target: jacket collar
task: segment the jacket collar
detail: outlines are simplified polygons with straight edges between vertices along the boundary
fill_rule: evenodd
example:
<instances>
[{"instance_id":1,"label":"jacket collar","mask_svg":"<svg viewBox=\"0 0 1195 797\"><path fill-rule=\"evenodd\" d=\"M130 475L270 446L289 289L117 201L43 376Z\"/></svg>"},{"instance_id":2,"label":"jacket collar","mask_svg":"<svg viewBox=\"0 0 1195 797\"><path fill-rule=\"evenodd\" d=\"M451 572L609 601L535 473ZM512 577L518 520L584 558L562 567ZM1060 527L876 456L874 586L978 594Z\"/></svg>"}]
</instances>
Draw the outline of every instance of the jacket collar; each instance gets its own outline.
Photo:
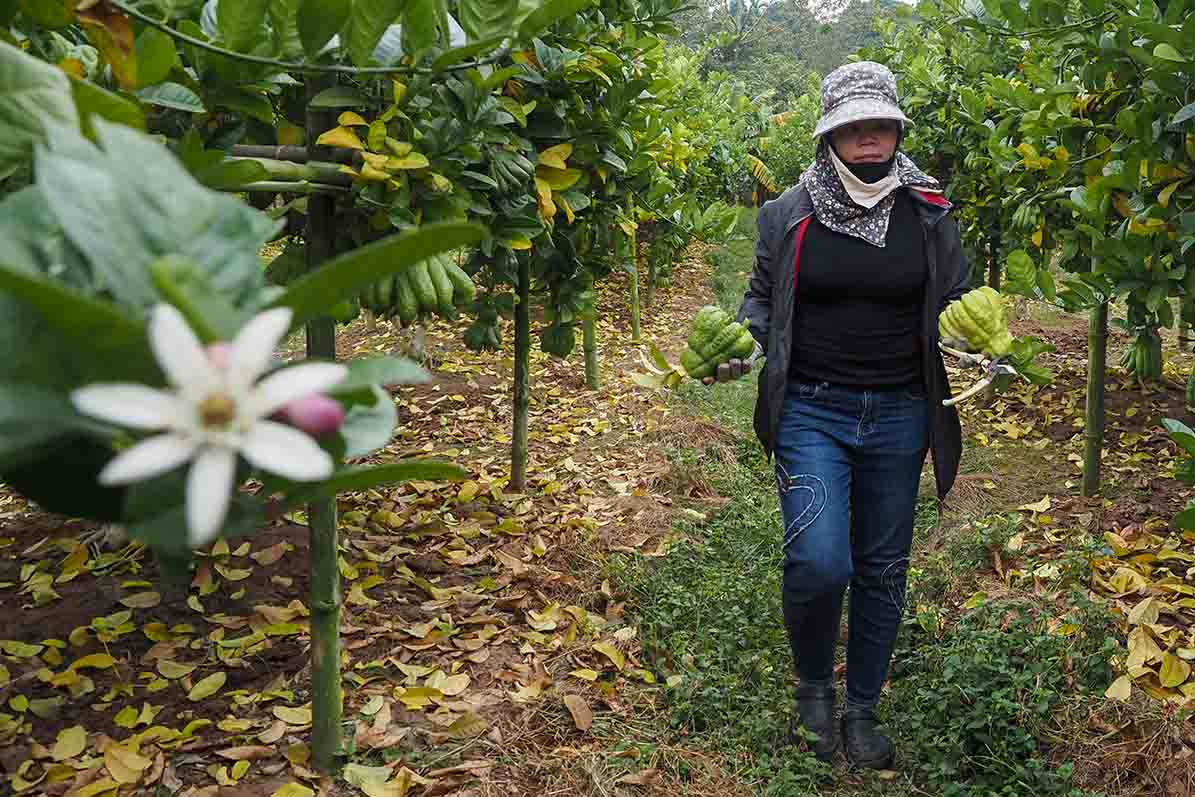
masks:
<instances>
[{"instance_id":1,"label":"jacket collar","mask_svg":"<svg viewBox=\"0 0 1195 797\"><path fill-rule=\"evenodd\" d=\"M932 228L955 207L943 194L915 189L910 189L910 195L915 201L915 206L924 223ZM777 200L792 204L785 230L786 235L790 232L802 221L814 213L814 206L808 191L803 185L796 185L786 190Z\"/></svg>"}]
</instances>

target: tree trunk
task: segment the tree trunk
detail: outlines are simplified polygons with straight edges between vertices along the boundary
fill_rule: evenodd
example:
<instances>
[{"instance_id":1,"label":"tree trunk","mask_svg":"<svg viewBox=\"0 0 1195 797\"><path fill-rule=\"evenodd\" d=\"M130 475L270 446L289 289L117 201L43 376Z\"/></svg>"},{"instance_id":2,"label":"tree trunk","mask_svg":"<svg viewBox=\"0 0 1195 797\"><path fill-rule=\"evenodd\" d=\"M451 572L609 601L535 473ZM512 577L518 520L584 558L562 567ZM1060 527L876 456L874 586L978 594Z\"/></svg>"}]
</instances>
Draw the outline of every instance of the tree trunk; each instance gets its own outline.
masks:
<instances>
[{"instance_id":1,"label":"tree trunk","mask_svg":"<svg viewBox=\"0 0 1195 797\"><path fill-rule=\"evenodd\" d=\"M1085 496L1095 496L1099 491L1102 448L1105 418L1104 407L1108 305L1104 303L1091 310L1089 320L1087 393L1086 400L1085 445L1082 489Z\"/></svg>"},{"instance_id":2,"label":"tree trunk","mask_svg":"<svg viewBox=\"0 0 1195 797\"><path fill-rule=\"evenodd\" d=\"M529 370L530 348L530 265L529 256L519 256L518 279L518 302L515 309L515 342L513 424L510 489L515 492L521 492L525 489L528 451Z\"/></svg>"},{"instance_id":3,"label":"tree trunk","mask_svg":"<svg viewBox=\"0 0 1195 797\"><path fill-rule=\"evenodd\" d=\"M339 626L341 602L340 576L338 564L337 514L335 497L313 502L308 508L311 548L310 625L311 629L312 761L317 770L328 775L333 772L341 746L342 698L339 667ZM313 194L308 201L306 244L307 270L315 270L334 255L334 198L323 194ZM308 358L335 359L335 321L329 317L321 317L308 322L306 329ZM307 113L307 129L314 136L335 126L335 114L309 109ZM309 77L306 85L308 101L334 82L325 78Z\"/></svg>"},{"instance_id":4,"label":"tree trunk","mask_svg":"<svg viewBox=\"0 0 1195 797\"><path fill-rule=\"evenodd\" d=\"M640 325L640 305L637 236L633 226L628 236L629 250L629 260L631 268L630 279L631 322L632 342L637 343L641 342ZM633 197L628 194L626 206L629 220L633 225L635 215Z\"/></svg>"}]
</instances>

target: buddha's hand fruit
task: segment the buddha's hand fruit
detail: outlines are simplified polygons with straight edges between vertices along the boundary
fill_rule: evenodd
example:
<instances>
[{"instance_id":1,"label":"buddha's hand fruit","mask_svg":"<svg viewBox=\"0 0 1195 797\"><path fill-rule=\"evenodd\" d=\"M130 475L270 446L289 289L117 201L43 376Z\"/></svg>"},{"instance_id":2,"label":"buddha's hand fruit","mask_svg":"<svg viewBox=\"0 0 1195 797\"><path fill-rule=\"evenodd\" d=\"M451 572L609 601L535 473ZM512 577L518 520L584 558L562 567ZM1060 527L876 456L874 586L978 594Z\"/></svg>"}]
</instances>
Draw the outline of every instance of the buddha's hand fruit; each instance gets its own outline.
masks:
<instances>
[{"instance_id":1,"label":"buddha's hand fruit","mask_svg":"<svg viewBox=\"0 0 1195 797\"><path fill-rule=\"evenodd\" d=\"M714 375L718 366L733 359L743 359L749 357L755 349L755 342L748 329L734 320L719 307L708 305L700 309L694 318L686 349L680 359L680 364L691 378L700 380Z\"/></svg>"},{"instance_id":2,"label":"buddha's hand fruit","mask_svg":"<svg viewBox=\"0 0 1195 797\"><path fill-rule=\"evenodd\" d=\"M470 277L446 254L440 253L410 266L397 274L371 286L360 295L361 305L382 318L398 318L406 327L434 315L449 319L456 319L459 308L471 303L476 295L476 289Z\"/></svg>"},{"instance_id":3,"label":"buddha's hand fruit","mask_svg":"<svg viewBox=\"0 0 1195 797\"><path fill-rule=\"evenodd\" d=\"M994 360L1010 353L1013 341L1004 316L1004 300L1001 294L987 285L965 293L961 298L950 303L939 317L939 333L945 343L965 343L968 349L981 352Z\"/></svg>"},{"instance_id":4,"label":"buddha's hand fruit","mask_svg":"<svg viewBox=\"0 0 1195 797\"><path fill-rule=\"evenodd\" d=\"M1121 366L1125 368L1128 373L1142 381L1153 381L1161 378L1163 370L1163 360L1160 334L1155 330L1144 330L1139 333L1130 346L1126 348L1121 358Z\"/></svg>"}]
</instances>

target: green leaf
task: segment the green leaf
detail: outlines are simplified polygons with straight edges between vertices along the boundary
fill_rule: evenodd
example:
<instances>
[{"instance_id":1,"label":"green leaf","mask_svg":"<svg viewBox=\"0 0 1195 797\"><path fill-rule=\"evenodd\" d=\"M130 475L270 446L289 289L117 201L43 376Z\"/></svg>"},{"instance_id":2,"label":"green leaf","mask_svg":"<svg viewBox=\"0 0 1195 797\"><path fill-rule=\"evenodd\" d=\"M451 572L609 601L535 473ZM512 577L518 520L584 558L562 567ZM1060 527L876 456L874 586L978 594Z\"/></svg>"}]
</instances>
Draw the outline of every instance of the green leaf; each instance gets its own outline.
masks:
<instances>
[{"instance_id":1,"label":"green leaf","mask_svg":"<svg viewBox=\"0 0 1195 797\"><path fill-rule=\"evenodd\" d=\"M388 28L399 21L407 0L355 0L350 18L350 24L347 35L349 52L354 64L361 67L368 66L375 49Z\"/></svg>"},{"instance_id":2,"label":"green leaf","mask_svg":"<svg viewBox=\"0 0 1195 797\"><path fill-rule=\"evenodd\" d=\"M1174 419L1163 419L1162 424L1167 430L1171 439L1176 443L1188 454L1195 455L1195 432L1182 422Z\"/></svg>"},{"instance_id":3,"label":"green leaf","mask_svg":"<svg viewBox=\"0 0 1195 797\"><path fill-rule=\"evenodd\" d=\"M441 70L475 57L484 53L488 53L497 48L503 40L504 36L497 36L484 40L478 41L462 47L448 50L434 60L431 66L432 70Z\"/></svg>"},{"instance_id":4,"label":"green leaf","mask_svg":"<svg viewBox=\"0 0 1195 797\"><path fill-rule=\"evenodd\" d=\"M1176 527L1181 530L1188 530L1195 529L1195 506L1184 510L1174 517L1173 522Z\"/></svg>"},{"instance_id":5,"label":"green leaf","mask_svg":"<svg viewBox=\"0 0 1195 797\"><path fill-rule=\"evenodd\" d=\"M345 447L343 458L352 459L366 456L386 446L391 440L398 421L397 410L393 400L387 392L375 384L370 390L376 399L369 404L355 404L349 408L339 432Z\"/></svg>"},{"instance_id":6,"label":"green leaf","mask_svg":"<svg viewBox=\"0 0 1195 797\"><path fill-rule=\"evenodd\" d=\"M336 86L319 92L308 105L312 108L332 109L339 108L357 108L364 107L368 101L351 86Z\"/></svg>"},{"instance_id":7,"label":"green leaf","mask_svg":"<svg viewBox=\"0 0 1195 797\"><path fill-rule=\"evenodd\" d=\"M574 15L591 5L594 0L548 0L544 4L527 16L520 25L518 32L518 38L522 41L529 41L535 36L559 20Z\"/></svg>"},{"instance_id":8,"label":"green leaf","mask_svg":"<svg viewBox=\"0 0 1195 797\"><path fill-rule=\"evenodd\" d=\"M89 81L70 76L72 94L84 134L90 138L94 138L93 118L98 117L139 130L145 130L145 118L141 106L121 95L103 88Z\"/></svg>"},{"instance_id":9,"label":"green leaf","mask_svg":"<svg viewBox=\"0 0 1195 797\"><path fill-rule=\"evenodd\" d=\"M350 466L342 469L316 487L304 489L287 499L287 506L299 506L314 500L333 497L338 493L363 491L375 487L418 480L435 481L462 481L467 478L467 472L459 465L445 461L425 459L415 459L377 466Z\"/></svg>"},{"instance_id":10,"label":"green leaf","mask_svg":"<svg viewBox=\"0 0 1195 797\"><path fill-rule=\"evenodd\" d=\"M72 97L69 80L64 72L31 56L8 44L0 41L0 176L7 174L13 167L30 160L34 143L44 140L47 124L60 124L74 127L78 125L78 119Z\"/></svg>"},{"instance_id":11,"label":"green leaf","mask_svg":"<svg viewBox=\"0 0 1195 797\"><path fill-rule=\"evenodd\" d=\"M298 10L297 19L298 33L305 52L311 57L317 56L334 36L342 30L349 19L353 0L301 0Z\"/></svg>"},{"instance_id":12,"label":"green leaf","mask_svg":"<svg viewBox=\"0 0 1195 797\"><path fill-rule=\"evenodd\" d=\"M179 310L200 339L206 343L232 339L248 319L248 314L239 311L214 289L206 276L187 260L173 255L168 255L149 264L149 270L154 284L163 298Z\"/></svg>"},{"instance_id":13,"label":"green leaf","mask_svg":"<svg viewBox=\"0 0 1195 797\"><path fill-rule=\"evenodd\" d=\"M425 383L430 379L429 374L414 362L403 357L376 357L365 359L354 360L348 364L349 372L345 379L326 392L331 396L336 397L368 390L377 385L384 386Z\"/></svg>"},{"instance_id":14,"label":"green leaf","mask_svg":"<svg viewBox=\"0 0 1195 797\"><path fill-rule=\"evenodd\" d=\"M296 59L303 55L303 47L299 35L297 25L297 10L301 0L269 0L268 12L273 33L275 50L277 54L286 59Z\"/></svg>"},{"instance_id":15,"label":"green leaf","mask_svg":"<svg viewBox=\"0 0 1195 797\"><path fill-rule=\"evenodd\" d=\"M1195 101L1186 105L1178 111L1170 121L1169 126L1173 128L1180 126L1195 117Z\"/></svg>"},{"instance_id":16,"label":"green leaf","mask_svg":"<svg viewBox=\"0 0 1195 797\"><path fill-rule=\"evenodd\" d=\"M168 77L178 61L177 54L172 37L157 29L148 27L136 38L134 50L137 63L137 73L138 87L150 86L162 82Z\"/></svg>"},{"instance_id":17,"label":"green leaf","mask_svg":"<svg viewBox=\"0 0 1195 797\"><path fill-rule=\"evenodd\" d=\"M437 43L437 23L436 0L409 0L403 16L403 37L411 54L416 55L423 50Z\"/></svg>"},{"instance_id":18,"label":"green leaf","mask_svg":"<svg viewBox=\"0 0 1195 797\"><path fill-rule=\"evenodd\" d=\"M139 310L159 301L149 276L148 265L164 255L175 254L192 261L207 276L213 288L235 305L258 302L264 281L258 250L273 236L279 224L231 196L205 189L194 180L171 153L145 134L96 118L99 149L73 131L53 130L47 150L40 152L35 165L39 186L70 242L85 255L95 272L97 283L119 303ZM129 169L135 163L139 180L129 180Z\"/></svg>"},{"instance_id":19,"label":"green leaf","mask_svg":"<svg viewBox=\"0 0 1195 797\"><path fill-rule=\"evenodd\" d=\"M217 5L217 23L222 38L227 48L240 52L248 52L253 50L259 39L265 31L264 24L269 0L224 0Z\"/></svg>"},{"instance_id":20,"label":"green leaf","mask_svg":"<svg viewBox=\"0 0 1195 797\"><path fill-rule=\"evenodd\" d=\"M206 113L207 109L198 95L190 89L180 84L172 82L165 82L138 90L136 94L141 100L148 104L175 110L192 113Z\"/></svg>"},{"instance_id":21,"label":"green leaf","mask_svg":"<svg viewBox=\"0 0 1195 797\"><path fill-rule=\"evenodd\" d=\"M518 0L461 0L458 6L457 19L471 42L509 36L514 33L514 24L519 5Z\"/></svg>"},{"instance_id":22,"label":"green leaf","mask_svg":"<svg viewBox=\"0 0 1195 797\"><path fill-rule=\"evenodd\" d=\"M232 88L210 94L208 98L213 108L222 107L236 111L246 116L257 120L268 126L274 126L274 110L269 98L264 93L241 88Z\"/></svg>"},{"instance_id":23,"label":"green leaf","mask_svg":"<svg viewBox=\"0 0 1195 797\"><path fill-rule=\"evenodd\" d=\"M1003 289L1005 293L1019 294L1032 298L1036 298L1037 268L1029 254L1025 250L1020 249L1010 252L1006 259L1005 267L1006 281Z\"/></svg>"},{"instance_id":24,"label":"green leaf","mask_svg":"<svg viewBox=\"0 0 1195 797\"><path fill-rule=\"evenodd\" d=\"M143 324L130 318L110 303L83 295L62 285L59 281L25 272L0 263L0 290L36 309L55 332L71 340L80 350L94 356L112 357L112 361L105 370L111 372L110 379L145 375L147 371L156 371Z\"/></svg>"},{"instance_id":25,"label":"green leaf","mask_svg":"<svg viewBox=\"0 0 1195 797\"><path fill-rule=\"evenodd\" d=\"M39 447L67 433L90 427L90 423L76 412L65 394L42 387L24 384L0 383L0 473L28 463Z\"/></svg>"},{"instance_id":26,"label":"green leaf","mask_svg":"<svg viewBox=\"0 0 1195 797\"><path fill-rule=\"evenodd\" d=\"M73 0L21 0L20 5L23 12L27 17L38 25L46 28L55 29L66 28L75 21L74 9L77 3Z\"/></svg>"},{"instance_id":27,"label":"green leaf","mask_svg":"<svg viewBox=\"0 0 1195 797\"><path fill-rule=\"evenodd\" d=\"M294 327L324 313L326 308L343 299L349 298L366 286L375 283L435 254L477 242L487 233L481 225L453 222L438 222L424 225L413 231L396 234L341 255L292 283L283 294L273 302L273 306L289 306L295 310Z\"/></svg>"},{"instance_id":28,"label":"green leaf","mask_svg":"<svg viewBox=\"0 0 1195 797\"><path fill-rule=\"evenodd\" d=\"M1155 57L1169 61L1178 62L1183 62L1187 60L1175 47L1167 43L1160 43L1154 49L1153 54Z\"/></svg>"},{"instance_id":29,"label":"green leaf","mask_svg":"<svg viewBox=\"0 0 1195 797\"><path fill-rule=\"evenodd\" d=\"M223 161L214 164L195 173L195 178L206 187L218 190L232 190L250 183L268 179L270 173L260 162L250 159Z\"/></svg>"}]
</instances>

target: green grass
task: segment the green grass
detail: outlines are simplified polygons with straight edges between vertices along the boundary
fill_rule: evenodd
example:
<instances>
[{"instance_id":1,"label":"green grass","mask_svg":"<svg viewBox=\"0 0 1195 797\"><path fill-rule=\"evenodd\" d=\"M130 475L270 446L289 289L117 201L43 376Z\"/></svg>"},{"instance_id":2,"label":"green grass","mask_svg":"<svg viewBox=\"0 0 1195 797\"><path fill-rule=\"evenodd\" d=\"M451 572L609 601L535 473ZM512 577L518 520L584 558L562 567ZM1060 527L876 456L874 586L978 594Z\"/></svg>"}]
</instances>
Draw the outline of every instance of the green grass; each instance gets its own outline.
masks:
<instances>
[{"instance_id":1,"label":"green grass","mask_svg":"<svg viewBox=\"0 0 1195 797\"><path fill-rule=\"evenodd\" d=\"M912 610L901 632L890 691L882 706L900 749L898 778L882 781L877 774L832 769L785 743L794 681L780 604L780 515L771 468L750 431L756 379L710 388L689 384L674 392L674 399L688 411L735 433L732 452L720 441L668 452L678 470L697 470L730 503L704 522L685 521L678 527L686 539L661 558L623 557L613 561L613 576L629 591L651 666L674 683L665 692L672 732L721 754L727 767L761 796L955 793L959 795L1082 794L1070 787L1068 770L1049 765L1045 743L1056 708L1074 695L1106 687L1110 644L1107 617L1087 602L1069 620L1078 629L1066 637L1051 632L1049 608L1029 600L979 601L958 619L937 612L942 587L957 570L983 568L985 551L1016 533L1015 519L1001 514L948 532L946 555L920 561L915 553L908 604ZM711 286L724 309L737 312L752 259L752 241L739 240L712 254ZM919 502L916 539L921 543L937 522L936 502L928 495Z\"/></svg>"}]
</instances>

